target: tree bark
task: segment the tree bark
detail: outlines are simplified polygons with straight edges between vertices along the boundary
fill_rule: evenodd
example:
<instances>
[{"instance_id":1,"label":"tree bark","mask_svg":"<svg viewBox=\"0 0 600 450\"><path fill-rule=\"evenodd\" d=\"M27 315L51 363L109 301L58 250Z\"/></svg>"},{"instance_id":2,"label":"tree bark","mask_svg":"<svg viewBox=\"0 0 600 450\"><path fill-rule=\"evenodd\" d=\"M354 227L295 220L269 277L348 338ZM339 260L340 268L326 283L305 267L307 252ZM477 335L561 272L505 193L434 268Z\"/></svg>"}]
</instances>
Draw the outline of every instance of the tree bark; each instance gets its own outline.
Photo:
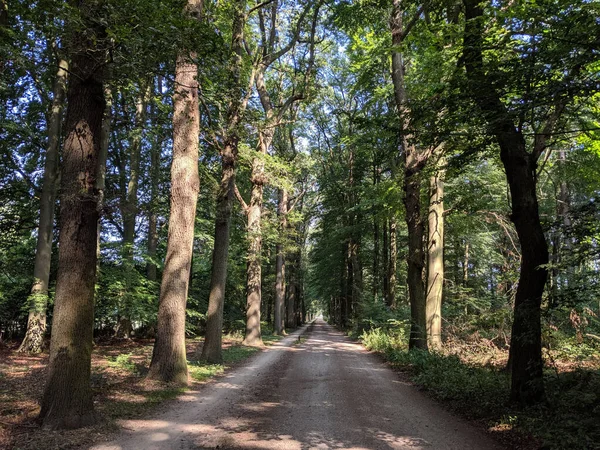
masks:
<instances>
[{"instance_id":1,"label":"tree bark","mask_svg":"<svg viewBox=\"0 0 600 450\"><path fill-rule=\"evenodd\" d=\"M389 288L389 264L390 260L389 256L390 250L389 242L388 223L387 217L383 222L382 227L382 272L383 277L382 296L383 302L387 304Z\"/></svg>"},{"instance_id":2,"label":"tree bark","mask_svg":"<svg viewBox=\"0 0 600 450\"><path fill-rule=\"evenodd\" d=\"M417 148L411 141L409 133L410 126L408 100L405 85L403 55L395 49L392 53L392 79L394 86L394 96L401 124L401 137L402 157L404 164L404 179L403 186L408 236L408 286L411 309L411 329L409 341L409 348L427 349L426 308L426 301L424 281L425 256L423 249L424 226L421 211L420 193L421 189L421 172L425 165L428 157L427 152ZM390 22L392 37L392 44L399 47L402 43L407 33L403 26L403 12L401 0L393 0L392 16Z\"/></svg>"},{"instance_id":3,"label":"tree bark","mask_svg":"<svg viewBox=\"0 0 600 450\"><path fill-rule=\"evenodd\" d=\"M427 330L430 348L440 348L442 343L441 336L442 323L441 318L441 311L444 275L444 183L443 179L444 173L443 169L439 169L435 175L431 176L430 181L428 230L428 254L427 277Z\"/></svg>"},{"instance_id":4,"label":"tree bark","mask_svg":"<svg viewBox=\"0 0 600 450\"><path fill-rule=\"evenodd\" d=\"M235 179L235 161L237 153L238 140L227 143L222 153L222 176L217 201L214 246L212 258L212 269L209 293L209 300L205 339L199 359L215 364L223 363L222 350L222 333L224 304L227 273L231 217Z\"/></svg>"},{"instance_id":5,"label":"tree bark","mask_svg":"<svg viewBox=\"0 0 600 450\"><path fill-rule=\"evenodd\" d=\"M249 243L248 247L247 280L246 330L245 334L244 345L263 346L260 323L261 319L262 285L262 271L261 267L262 237L261 219L263 203L263 194L265 181L264 164L263 158L266 154L272 139L272 129L265 132L259 130L259 147L257 151L261 154L253 160L251 178L252 185L250 202L247 211L247 231Z\"/></svg>"},{"instance_id":6,"label":"tree bark","mask_svg":"<svg viewBox=\"0 0 600 450\"><path fill-rule=\"evenodd\" d=\"M377 213L378 207L374 204L373 207L373 240L374 244L373 259L373 283L372 288L374 301L377 302L379 295L379 261L380 257L379 238L379 219ZM380 169L374 160L373 167L373 183L375 190L380 181Z\"/></svg>"},{"instance_id":7,"label":"tree bark","mask_svg":"<svg viewBox=\"0 0 600 450\"><path fill-rule=\"evenodd\" d=\"M29 300L30 306L26 334L19 348L19 352L39 353L43 351L45 346L44 340L46 329L46 314L48 299L48 287L50 275L54 218L58 173L59 145L63 115L64 98L66 93L68 72L68 62L61 58L53 87L53 98L48 123L48 144L46 154L40 202L40 214L34 272L34 282Z\"/></svg>"},{"instance_id":8,"label":"tree bark","mask_svg":"<svg viewBox=\"0 0 600 450\"><path fill-rule=\"evenodd\" d=\"M515 225L521 248L522 260L518 286L515 300L514 317L509 358L511 362L511 400L523 404L537 403L545 397L543 379L543 365L541 343L541 301L547 278L548 248L540 220L536 189L536 177L537 159L541 152L527 152L524 135L517 129L493 84L484 70L483 61L483 10L476 0L465 0L466 20L464 35L464 56L468 79L471 85L470 92L487 120L490 131L496 136L500 149L500 156L505 169L510 190L512 203L511 219Z\"/></svg>"},{"instance_id":9,"label":"tree bark","mask_svg":"<svg viewBox=\"0 0 600 450\"><path fill-rule=\"evenodd\" d=\"M84 35L79 35L72 40L79 46L72 54L71 76L67 96L68 102L65 125L65 138L63 152L58 270L52 332L46 385L41 404L40 420L46 429L75 428L92 424L96 421L90 385L91 361L94 315L94 289L96 272L98 220L99 216L96 180L100 147L102 121L105 107L102 66L97 63L104 60L105 52ZM84 1L80 7L86 21L95 7ZM104 36L104 29L91 28L101 42Z\"/></svg>"},{"instance_id":10,"label":"tree bark","mask_svg":"<svg viewBox=\"0 0 600 450\"><path fill-rule=\"evenodd\" d=\"M124 257L131 262L133 258L133 248L135 237L135 228L138 211L138 193L140 170L140 161L142 137L146 116L146 110L149 94L147 86L140 86L140 92L136 102L135 122L129 150L129 158L130 168L129 179L127 183L127 191L125 197L125 201L122 207L123 223L123 251Z\"/></svg>"},{"instance_id":11,"label":"tree bark","mask_svg":"<svg viewBox=\"0 0 600 450\"><path fill-rule=\"evenodd\" d=\"M153 281L157 281L157 266L154 261L156 257L158 244L158 214L157 212L158 204L160 169L160 159L163 140L161 135L153 143L151 151L150 182L150 208L148 220L148 230L147 247L148 261L146 265L146 272L148 280ZM162 86L162 77L158 77L158 88L160 93ZM154 106L152 106L152 117L154 117Z\"/></svg>"},{"instance_id":12,"label":"tree bark","mask_svg":"<svg viewBox=\"0 0 600 450\"><path fill-rule=\"evenodd\" d=\"M186 308L192 257L196 209L199 189L198 157L199 149L199 131L198 68L194 60L197 56L193 53L182 53L177 58L175 78L175 91L173 97L173 156L171 168L171 195L166 258L161 285L157 323L157 333L148 378L164 382L185 385L188 381L188 374L185 341ZM203 4L203 0L188 0L188 12L200 20Z\"/></svg>"},{"instance_id":13,"label":"tree bark","mask_svg":"<svg viewBox=\"0 0 600 450\"><path fill-rule=\"evenodd\" d=\"M246 0L235 1L232 29L231 58L229 69L229 73L231 85L230 94L230 102L227 113L227 129L223 137L223 146L221 150L222 170L222 176L217 197L214 245L212 259L212 271L211 276L205 340L199 358L210 363L222 363L222 336L224 301L227 276L228 254L232 205L235 185L235 166L238 154L239 130L240 122L247 104L248 97L244 95L240 81L243 63L244 45L244 29L247 17L246 10ZM198 357L199 348L195 354ZM247 88L251 89L252 83Z\"/></svg>"},{"instance_id":14,"label":"tree bark","mask_svg":"<svg viewBox=\"0 0 600 450\"><path fill-rule=\"evenodd\" d=\"M389 252L388 275L388 290L386 294L386 304L392 309L396 309L396 285L397 257L397 224L396 219L393 215L389 221Z\"/></svg>"},{"instance_id":15,"label":"tree bark","mask_svg":"<svg viewBox=\"0 0 600 450\"><path fill-rule=\"evenodd\" d=\"M275 294L274 317L274 330L275 334L280 335L285 332L284 322L285 304L285 257L284 242L287 225L287 217L288 197L286 189L279 189L279 196L278 214L279 220L279 239L276 245L276 285Z\"/></svg>"},{"instance_id":16,"label":"tree bark","mask_svg":"<svg viewBox=\"0 0 600 450\"><path fill-rule=\"evenodd\" d=\"M114 337L128 339L133 331L131 312L133 301L133 290L132 283L134 275L134 252L136 220L138 213L138 192L140 172L140 162L142 138L146 117L146 111L149 94L148 86L143 86L142 82L139 87L140 91L136 103L135 120L133 133L129 149L129 179L127 183L127 190L124 196L124 201L121 207L123 222L122 254L125 276L125 290L119 310L120 316Z\"/></svg>"}]
</instances>

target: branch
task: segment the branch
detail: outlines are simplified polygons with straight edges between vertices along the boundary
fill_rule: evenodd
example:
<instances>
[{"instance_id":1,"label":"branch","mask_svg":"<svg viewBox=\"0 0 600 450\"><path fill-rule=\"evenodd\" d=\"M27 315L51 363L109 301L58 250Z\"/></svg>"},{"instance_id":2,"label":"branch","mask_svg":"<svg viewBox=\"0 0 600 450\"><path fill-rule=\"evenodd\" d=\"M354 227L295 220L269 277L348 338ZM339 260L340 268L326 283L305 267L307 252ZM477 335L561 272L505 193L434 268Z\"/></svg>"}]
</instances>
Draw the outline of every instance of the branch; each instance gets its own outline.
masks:
<instances>
[{"instance_id":1,"label":"branch","mask_svg":"<svg viewBox=\"0 0 600 450\"><path fill-rule=\"evenodd\" d=\"M424 6L422 4L417 10L415 14L405 28L401 33L400 37L402 42L405 38L406 38L412 29L416 24L417 22L424 10Z\"/></svg>"},{"instance_id":2,"label":"branch","mask_svg":"<svg viewBox=\"0 0 600 450\"><path fill-rule=\"evenodd\" d=\"M268 0L266 1L261 3L249 9L249 10L246 15L247 17L255 11L264 7L265 6L266 6L273 2L275 0Z\"/></svg>"},{"instance_id":3,"label":"branch","mask_svg":"<svg viewBox=\"0 0 600 450\"><path fill-rule=\"evenodd\" d=\"M234 183L234 194L241 206L244 213L247 213L249 209L248 205L244 200L238 188L236 183Z\"/></svg>"},{"instance_id":4,"label":"branch","mask_svg":"<svg viewBox=\"0 0 600 450\"><path fill-rule=\"evenodd\" d=\"M298 40L300 35L302 23L303 23L304 19L312 7L314 5L310 1L300 15L296 24L296 28L294 31L292 36L287 44L278 51L271 54L265 56L263 63L268 66L292 49Z\"/></svg>"},{"instance_id":5,"label":"branch","mask_svg":"<svg viewBox=\"0 0 600 450\"><path fill-rule=\"evenodd\" d=\"M304 189L293 201L289 207L287 213L290 213L296 206L299 201L300 200L302 199L306 192L306 189Z\"/></svg>"}]
</instances>

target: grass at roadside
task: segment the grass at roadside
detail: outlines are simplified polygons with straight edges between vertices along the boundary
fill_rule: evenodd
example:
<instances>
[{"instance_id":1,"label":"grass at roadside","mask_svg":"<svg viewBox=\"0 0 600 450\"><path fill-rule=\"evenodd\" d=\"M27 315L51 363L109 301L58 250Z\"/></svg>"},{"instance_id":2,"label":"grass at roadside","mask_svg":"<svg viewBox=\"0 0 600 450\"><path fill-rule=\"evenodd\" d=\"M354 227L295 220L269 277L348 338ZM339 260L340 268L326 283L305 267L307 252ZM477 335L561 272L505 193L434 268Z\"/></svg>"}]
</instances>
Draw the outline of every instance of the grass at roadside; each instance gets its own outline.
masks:
<instances>
[{"instance_id":1,"label":"grass at roadside","mask_svg":"<svg viewBox=\"0 0 600 450\"><path fill-rule=\"evenodd\" d=\"M95 407L102 419L98 425L81 430L50 432L39 429L35 421L39 411L38 401L44 386L47 355L29 356L16 353L17 343L0 351L0 448L10 448L17 450L80 448L102 439L108 434L117 430L116 420L145 416L156 406L183 393L186 389L167 386L145 380L152 353L153 340L112 341L96 345L93 352L91 381ZM190 388L194 388L233 367L260 350L240 345L244 336L237 333L224 336L224 365L212 365L191 361L202 339L190 339L186 342L189 364ZM270 345L279 340L278 336L264 335L265 345Z\"/></svg>"},{"instance_id":2,"label":"grass at roadside","mask_svg":"<svg viewBox=\"0 0 600 450\"><path fill-rule=\"evenodd\" d=\"M473 420L483 423L493 434L513 448L530 449L538 448L551 449L589 449L600 448L600 358L581 366L556 366L547 368L546 375L547 402L540 406L522 409L511 406L508 401L510 382L508 373L499 366L472 362L476 359L490 361L481 355L471 358L464 351L457 355L449 347L437 352L407 351L404 336L379 330L370 330L360 337L367 349L378 352L396 368L408 374L414 383L424 388L434 397L445 402L454 410Z\"/></svg>"}]
</instances>

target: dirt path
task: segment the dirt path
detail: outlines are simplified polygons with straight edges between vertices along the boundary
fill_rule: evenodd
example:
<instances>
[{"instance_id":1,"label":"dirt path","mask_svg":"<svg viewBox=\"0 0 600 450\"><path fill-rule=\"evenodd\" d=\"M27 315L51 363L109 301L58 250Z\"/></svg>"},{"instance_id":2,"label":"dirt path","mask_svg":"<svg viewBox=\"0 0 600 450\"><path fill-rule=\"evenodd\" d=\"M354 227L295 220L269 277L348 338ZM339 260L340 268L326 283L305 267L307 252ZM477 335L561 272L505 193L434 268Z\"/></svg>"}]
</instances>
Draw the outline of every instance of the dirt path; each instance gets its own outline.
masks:
<instances>
[{"instance_id":1,"label":"dirt path","mask_svg":"<svg viewBox=\"0 0 600 450\"><path fill-rule=\"evenodd\" d=\"M132 420L124 422L125 431L116 442L93 447L97 450L240 448L245 449L422 449L501 449L482 432L447 412L412 386L398 379L397 375L375 357L319 319L299 343L297 332L254 358L247 364L198 392L190 392L168 406L166 410L147 420Z\"/></svg>"}]
</instances>

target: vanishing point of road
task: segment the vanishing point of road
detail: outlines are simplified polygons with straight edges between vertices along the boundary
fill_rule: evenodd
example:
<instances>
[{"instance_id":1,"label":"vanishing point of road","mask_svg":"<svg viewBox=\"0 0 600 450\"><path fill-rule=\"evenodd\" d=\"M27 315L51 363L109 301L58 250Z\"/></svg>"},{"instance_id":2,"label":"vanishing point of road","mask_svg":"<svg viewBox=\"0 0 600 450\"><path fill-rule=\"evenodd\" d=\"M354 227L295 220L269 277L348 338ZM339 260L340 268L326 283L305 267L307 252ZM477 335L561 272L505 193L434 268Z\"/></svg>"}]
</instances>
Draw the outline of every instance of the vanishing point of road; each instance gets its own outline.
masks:
<instances>
[{"instance_id":1,"label":"vanishing point of road","mask_svg":"<svg viewBox=\"0 0 600 450\"><path fill-rule=\"evenodd\" d=\"M502 448L481 430L452 415L413 386L404 381L375 355L371 354L319 318L306 331L300 341L298 331L250 359L248 363L195 391L187 393L145 419L123 421L123 433L113 442L96 446L95 450L257 449L303 450L308 449L420 449L493 450Z\"/></svg>"}]
</instances>

